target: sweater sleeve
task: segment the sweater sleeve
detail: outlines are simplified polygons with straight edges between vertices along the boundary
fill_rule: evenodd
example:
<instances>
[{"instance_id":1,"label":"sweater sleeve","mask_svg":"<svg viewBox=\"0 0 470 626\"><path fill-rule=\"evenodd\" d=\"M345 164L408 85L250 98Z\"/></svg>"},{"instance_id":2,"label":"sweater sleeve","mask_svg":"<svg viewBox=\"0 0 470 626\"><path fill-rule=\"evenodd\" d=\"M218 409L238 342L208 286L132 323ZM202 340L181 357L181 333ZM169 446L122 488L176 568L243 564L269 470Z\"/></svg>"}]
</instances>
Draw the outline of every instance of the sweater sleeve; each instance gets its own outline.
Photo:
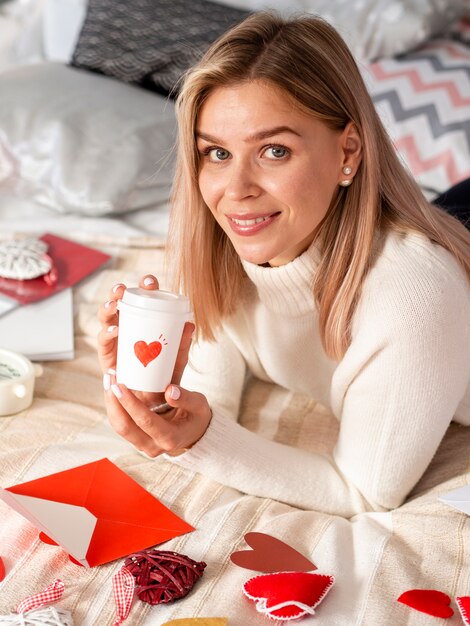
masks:
<instances>
[{"instance_id":1,"label":"sweater sleeve","mask_svg":"<svg viewBox=\"0 0 470 626\"><path fill-rule=\"evenodd\" d=\"M470 375L470 293L465 277L446 272L435 280L416 281L415 268L389 281L380 276L380 290L373 281L365 293L355 317L353 340L333 377L331 394L333 407L341 422L338 441L332 458L267 440L235 423L234 407L213 405L213 419L203 438L189 451L178 457L166 457L172 461L248 494L275 499L300 508L318 510L347 517L366 511L391 509L401 504L431 461L469 383ZM236 376L237 390L240 380Z\"/></svg>"}]
</instances>

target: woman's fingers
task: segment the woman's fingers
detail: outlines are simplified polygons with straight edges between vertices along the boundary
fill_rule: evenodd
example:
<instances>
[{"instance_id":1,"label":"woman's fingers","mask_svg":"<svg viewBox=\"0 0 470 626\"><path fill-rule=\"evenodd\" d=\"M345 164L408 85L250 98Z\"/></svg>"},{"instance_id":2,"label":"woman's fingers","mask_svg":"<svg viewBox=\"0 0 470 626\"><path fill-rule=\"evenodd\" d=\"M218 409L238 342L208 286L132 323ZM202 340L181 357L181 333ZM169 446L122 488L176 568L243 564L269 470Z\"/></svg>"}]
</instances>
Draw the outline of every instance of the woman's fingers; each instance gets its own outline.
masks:
<instances>
[{"instance_id":1,"label":"woman's fingers","mask_svg":"<svg viewBox=\"0 0 470 626\"><path fill-rule=\"evenodd\" d=\"M179 385L188 360L188 356L192 341L192 337L196 326L191 322L186 322L183 331L177 356L176 358L174 370L172 378L172 383Z\"/></svg>"},{"instance_id":2,"label":"woman's fingers","mask_svg":"<svg viewBox=\"0 0 470 626\"><path fill-rule=\"evenodd\" d=\"M127 414L131 417L137 427L152 439L153 445L142 449L149 455L155 456L160 452L189 447L202 437L211 419L211 412L205 397L201 394L184 390L175 385L170 385L165 395L167 402L176 409L161 416L151 411L128 389L124 385L111 384L111 391ZM120 433L128 439L128 434L133 436L133 432L127 432L128 424L124 423L119 426L124 430Z\"/></svg>"},{"instance_id":3,"label":"woman's fingers","mask_svg":"<svg viewBox=\"0 0 470 626\"><path fill-rule=\"evenodd\" d=\"M115 377L113 373L106 372L103 378L103 384L105 392L105 402L109 421L114 430L122 437L128 441L137 449L153 457L165 451L158 447L157 443L144 431L139 427L122 405L111 388L115 386ZM147 408L142 404L143 409Z\"/></svg>"},{"instance_id":4,"label":"woman's fingers","mask_svg":"<svg viewBox=\"0 0 470 626\"><path fill-rule=\"evenodd\" d=\"M150 274L147 274L140 279L139 283L139 287L150 290L155 289L159 289L159 285L158 281L156 277Z\"/></svg>"},{"instance_id":5,"label":"woman's fingers","mask_svg":"<svg viewBox=\"0 0 470 626\"><path fill-rule=\"evenodd\" d=\"M100 363L103 371L116 367L116 362L118 327L115 323L103 328L98 335L98 354Z\"/></svg>"}]
</instances>

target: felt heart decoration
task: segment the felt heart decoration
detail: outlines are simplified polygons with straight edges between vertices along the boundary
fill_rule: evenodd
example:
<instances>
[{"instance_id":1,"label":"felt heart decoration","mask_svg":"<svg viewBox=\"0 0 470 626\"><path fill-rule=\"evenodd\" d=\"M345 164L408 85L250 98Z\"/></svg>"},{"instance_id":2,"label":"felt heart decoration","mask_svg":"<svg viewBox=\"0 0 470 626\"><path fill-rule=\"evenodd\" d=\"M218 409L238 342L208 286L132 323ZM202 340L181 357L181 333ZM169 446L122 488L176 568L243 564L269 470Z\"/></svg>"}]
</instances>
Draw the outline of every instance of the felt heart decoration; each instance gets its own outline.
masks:
<instances>
[{"instance_id":1,"label":"felt heart decoration","mask_svg":"<svg viewBox=\"0 0 470 626\"><path fill-rule=\"evenodd\" d=\"M0 556L0 583L5 577L5 568L4 563L2 558Z\"/></svg>"},{"instance_id":2,"label":"felt heart decoration","mask_svg":"<svg viewBox=\"0 0 470 626\"><path fill-rule=\"evenodd\" d=\"M457 597L456 602L462 617L463 622L468 626L470 626L470 596L463 597Z\"/></svg>"},{"instance_id":3,"label":"felt heart decoration","mask_svg":"<svg viewBox=\"0 0 470 626\"><path fill-rule=\"evenodd\" d=\"M454 612L450 605L450 597L446 594L436 590L418 589L414 589L405 592L396 600L416 610L436 617L447 618L452 616Z\"/></svg>"},{"instance_id":4,"label":"felt heart decoration","mask_svg":"<svg viewBox=\"0 0 470 626\"><path fill-rule=\"evenodd\" d=\"M148 344L144 341L137 341L134 346L134 350L135 354L139 360L145 367L159 355L162 349L162 343L159 341L155 341Z\"/></svg>"},{"instance_id":5,"label":"felt heart decoration","mask_svg":"<svg viewBox=\"0 0 470 626\"><path fill-rule=\"evenodd\" d=\"M259 532L250 532L245 535L245 541L253 550L244 550L232 553L230 558L235 565L252 570L269 573L287 571L306 572L317 569L315 565L308 559L289 545L278 539L267 534Z\"/></svg>"},{"instance_id":6,"label":"felt heart decoration","mask_svg":"<svg viewBox=\"0 0 470 626\"><path fill-rule=\"evenodd\" d=\"M266 615L270 618L284 621L297 619L305 615L315 615L314 608L318 606L334 583L334 576L300 572L280 572L257 576L247 581L243 588L244 595L255 602L257 611Z\"/></svg>"}]
</instances>

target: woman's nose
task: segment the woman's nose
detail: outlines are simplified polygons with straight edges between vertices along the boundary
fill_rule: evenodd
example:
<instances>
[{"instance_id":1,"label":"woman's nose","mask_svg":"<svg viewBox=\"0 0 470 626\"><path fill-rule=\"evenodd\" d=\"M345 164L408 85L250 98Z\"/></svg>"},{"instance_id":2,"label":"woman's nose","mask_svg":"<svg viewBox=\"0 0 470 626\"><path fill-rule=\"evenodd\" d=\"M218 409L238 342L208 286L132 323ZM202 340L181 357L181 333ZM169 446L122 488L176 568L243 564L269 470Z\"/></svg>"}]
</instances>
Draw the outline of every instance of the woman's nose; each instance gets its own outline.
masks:
<instances>
[{"instance_id":1,"label":"woman's nose","mask_svg":"<svg viewBox=\"0 0 470 626\"><path fill-rule=\"evenodd\" d=\"M232 201L242 200L251 196L257 196L261 190L253 166L249 163L232 161L231 167L228 173L228 177L225 189L225 196Z\"/></svg>"}]
</instances>

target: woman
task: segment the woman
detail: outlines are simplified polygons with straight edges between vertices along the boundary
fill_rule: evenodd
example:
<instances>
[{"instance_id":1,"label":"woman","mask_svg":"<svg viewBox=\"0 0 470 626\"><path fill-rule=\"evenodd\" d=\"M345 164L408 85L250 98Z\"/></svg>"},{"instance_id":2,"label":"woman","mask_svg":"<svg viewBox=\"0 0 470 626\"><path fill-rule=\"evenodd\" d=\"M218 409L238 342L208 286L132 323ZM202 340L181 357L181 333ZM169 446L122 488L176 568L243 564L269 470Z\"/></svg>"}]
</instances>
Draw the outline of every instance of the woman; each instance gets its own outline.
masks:
<instances>
[{"instance_id":1,"label":"woman","mask_svg":"<svg viewBox=\"0 0 470 626\"><path fill-rule=\"evenodd\" d=\"M182 378L194 326L187 324L173 380L164 395L170 409L165 415L154 414L149 407L158 399L148 394L135 394L115 382L113 375L118 320L115 306L125 287L117 284L99 314L103 327L99 340L108 415L114 429L150 457L160 456L250 494L273 498L297 506L349 517L362 511L391 509L400 505L428 466L452 419L470 426L470 236L462 223L427 202L399 161L382 126L351 54L335 30L317 17L302 17L287 21L271 13L257 13L224 35L185 78L178 100L179 148L170 231L171 267L176 268L175 285L191 298L198 335ZM340 421L339 437L332 458L272 442L246 430L236 422L246 373L308 395L331 409ZM150 289L159 287L154 277L146 276L142 284Z\"/></svg>"}]
</instances>

